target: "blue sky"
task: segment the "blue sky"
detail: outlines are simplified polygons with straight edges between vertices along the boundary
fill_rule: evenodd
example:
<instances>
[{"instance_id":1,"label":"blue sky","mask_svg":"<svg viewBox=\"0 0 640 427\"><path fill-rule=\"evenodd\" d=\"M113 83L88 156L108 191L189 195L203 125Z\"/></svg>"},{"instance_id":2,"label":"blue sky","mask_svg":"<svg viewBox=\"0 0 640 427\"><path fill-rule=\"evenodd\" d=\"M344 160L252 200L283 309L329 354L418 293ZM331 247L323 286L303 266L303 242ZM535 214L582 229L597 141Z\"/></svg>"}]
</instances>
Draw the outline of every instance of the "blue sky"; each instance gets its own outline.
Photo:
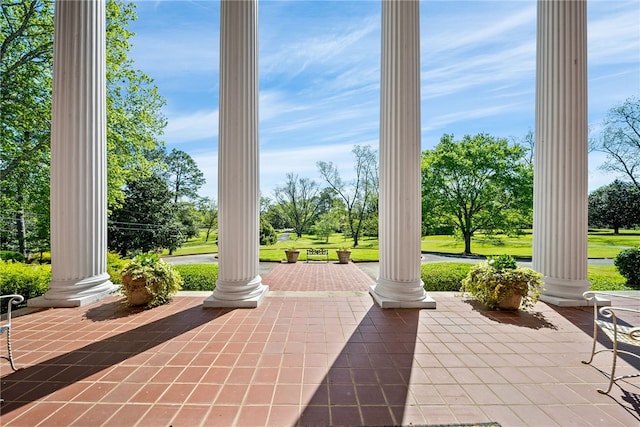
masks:
<instances>
[{"instance_id":1,"label":"blue sky","mask_svg":"<svg viewBox=\"0 0 640 427\"><path fill-rule=\"evenodd\" d=\"M270 196L274 188L283 184L288 171L321 182L315 163L320 160L335 162L344 178L352 176L353 162L351 151L355 144L378 146L379 132L380 1L259 1L260 154L262 195ZM434 148L444 133L452 133L457 140L468 134L487 133L497 137L522 138L534 125L536 18L536 0L470 1L420 1L421 45L422 149ZM169 123L163 138L169 150L175 148L191 154L208 180L200 192L203 196L217 197L217 161L219 50L219 1L136 1L138 20L130 27L134 32L132 57L136 66L152 77L167 101L164 113ZM609 109L640 92L640 1L588 0L589 123L592 134L596 136ZM604 157L599 153L589 154L589 191L615 179L598 168Z\"/></svg>"}]
</instances>

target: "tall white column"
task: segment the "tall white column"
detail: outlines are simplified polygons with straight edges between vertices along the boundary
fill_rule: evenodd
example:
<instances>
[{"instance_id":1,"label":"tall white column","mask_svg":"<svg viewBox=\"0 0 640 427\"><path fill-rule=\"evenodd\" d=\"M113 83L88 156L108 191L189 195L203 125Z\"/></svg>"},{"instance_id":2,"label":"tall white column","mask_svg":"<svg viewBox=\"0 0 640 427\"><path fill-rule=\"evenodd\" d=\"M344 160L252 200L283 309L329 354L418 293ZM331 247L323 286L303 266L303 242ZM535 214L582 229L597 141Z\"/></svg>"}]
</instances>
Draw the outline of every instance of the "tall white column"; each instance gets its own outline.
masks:
<instances>
[{"instance_id":1,"label":"tall white column","mask_svg":"<svg viewBox=\"0 0 640 427\"><path fill-rule=\"evenodd\" d=\"M382 0L381 115L380 148L379 236L380 270L376 284L370 287L370 294L382 308L435 308L436 304L424 291L420 273L421 259L421 181L420 158L421 153L420 122L420 51L419 0L402 1Z\"/></svg>"},{"instance_id":2,"label":"tall white column","mask_svg":"<svg viewBox=\"0 0 640 427\"><path fill-rule=\"evenodd\" d=\"M269 290L262 282L259 272L259 155L258 118L257 7L257 0L222 0L221 5L220 46L220 86L218 171L219 225L219 276L214 293L204 301L204 307L256 307Z\"/></svg>"},{"instance_id":3,"label":"tall white column","mask_svg":"<svg viewBox=\"0 0 640 427\"><path fill-rule=\"evenodd\" d=\"M536 108L534 194L533 268L544 275L545 290L542 296L542 300L558 305L582 305L584 301L581 294L589 288L587 277L587 223L588 162L587 75L587 55L586 0L567 1L559 0L538 0Z\"/></svg>"},{"instance_id":4,"label":"tall white column","mask_svg":"<svg viewBox=\"0 0 640 427\"><path fill-rule=\"evenodd\" d=\"M44 296L27 301L30 307L73 307L92 303L108 295L118 288L110 282L106 267L106 199L106 121L105 2L100 0L72 1L62 0L55 3L54 60L51 132L51 228L52 280L49 290Z\"/></svg>"}]
</instances>

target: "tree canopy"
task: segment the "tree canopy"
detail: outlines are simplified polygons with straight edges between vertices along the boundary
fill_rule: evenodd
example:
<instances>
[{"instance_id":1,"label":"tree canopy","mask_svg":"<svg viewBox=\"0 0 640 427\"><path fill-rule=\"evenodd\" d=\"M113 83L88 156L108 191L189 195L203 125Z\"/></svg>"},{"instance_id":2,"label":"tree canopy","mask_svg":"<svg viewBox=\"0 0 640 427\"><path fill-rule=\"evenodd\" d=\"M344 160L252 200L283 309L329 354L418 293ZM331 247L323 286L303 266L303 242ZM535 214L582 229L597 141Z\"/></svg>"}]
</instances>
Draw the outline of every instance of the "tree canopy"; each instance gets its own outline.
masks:
<instances>
[{"instance_id":1,"label":"tree canopy","mask_svg":"<svg viewBox=\"0 0 640 427\"><path fill-rule=\"evenodd\" d=\"M589 194L588 202L589 210L588 208L589 225L595 227L610 228L614 228L614 234L619 234L619 229L625 227L631 227L640 224L640 192L633 183L616 180L608 185L600 187Z\"/></svg>"},{"instance_id":2,"label":"tree canopy","mask_svg":"<svg viewBox=\"0 0 640 427\"><path fill-rule=\"evenodd\" d=\"M343 181L336 166L331 162L317 161L317 166L322 177L344 204L348 228L347 231L353 240L353 247L358 246L360 236L367 218L371 214L377 215L377 205L379 190L377 155L369 145L363 146L355 145L352 151L355 157L355 178L349 182Z\"/></svg>"},{"instance_id":3,"label":"tree canopy","mask_svg":"<svg viewBox=\"0 0 640 427\"><path fill-rule=\"evenodd\" d=\"M640 96L634 96L629 98L622 104L611 109L604 123L604 130L597 148L607 154L607 159L601 168L605 170L621 174L632 182L639 191L640 189Z\"/></svg>"},{"instance_id":4,"label":"tree canopy","mask_svg":"<svg viewBox=\"0 0 640 427\"><path fill-rule=\"evenodd\" d=\"M424 151L422 155L423 196L427 201L423 206L423 216L432 218L432 222L454 226L465 242L465 254L471 254L471 240L475 233L482 232L489 236L502 232L510 233L517 232L524 226L530 224L533 199L533 169L525 157L526 149L519 145L509 145L505 138L496 138L486 134L468 135L459 141L455 141L453 135L445 134L435 149Z\"/></svg>"},{"instance_id":5,"label":"tree canopy","mask_svg":"<svg viewBox=\"0 0 640 427\"><path fill-rule=\"evenodd\" d=\"M298 238L304 233L309 231L318 210L320 201L319 192L319 188L316 182L306 178L301 178L291 173L286 174L287 180L284 186L276 188L274 193L277 204L286 222L292 227Z\"/></svg>"}]
</instances>

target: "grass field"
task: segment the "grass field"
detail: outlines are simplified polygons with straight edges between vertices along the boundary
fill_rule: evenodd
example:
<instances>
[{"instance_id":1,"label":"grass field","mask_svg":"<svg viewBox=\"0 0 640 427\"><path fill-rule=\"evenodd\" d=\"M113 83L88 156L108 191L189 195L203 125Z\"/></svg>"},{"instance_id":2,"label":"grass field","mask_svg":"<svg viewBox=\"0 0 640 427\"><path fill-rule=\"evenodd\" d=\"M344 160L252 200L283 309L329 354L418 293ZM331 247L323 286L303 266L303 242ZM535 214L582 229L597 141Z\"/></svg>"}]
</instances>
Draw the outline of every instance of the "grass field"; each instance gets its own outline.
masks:
<instances>
[{"instance_id":1,"label":"grass field","mask_svg":"<svg viewBox=\"0 0 640 427\"><path fill-rule=\"evenodd\" d=\"M328 248L330 260L337 261L337 256L335 250L345 248L352 250L351 259L358 262L379 260L377 238L362 238L357 248L351 248L352 240L344 237L340 234L335 234L330 237L328 242L311 235L304 235L298 239L292 232L288 238L280 241L273 245L261 247L259 257L261 261L280 261L286 258L284 250L289 249L300 249L299 261L307 261L305 248ZM620 235L614 235L612 230L589 230L588 241L588 253L590 258L614 258L622 249L640 246L640 231L622 230ZM472 249L474 253L485 256L490 255L509 254L516 257L527 258L532 255L532 235L530 230L518 237L500 236L501 240L489 240L480 235L472 243ZM588 268L588 278L594 290L631 290L625 284L624 278L618 273L613 265L598 265L590 264ZM451 236L425 236L422 240L421 248L423 252L430 252L452 254L461 254L465 245ZM198 238L192 239L176 251L173 255L185 255L217 252L216 235L210 235L209 241L205 243L205 236L202 232ZM169 254L165 250L164 255Z\"/></svg>"}]
</instances>

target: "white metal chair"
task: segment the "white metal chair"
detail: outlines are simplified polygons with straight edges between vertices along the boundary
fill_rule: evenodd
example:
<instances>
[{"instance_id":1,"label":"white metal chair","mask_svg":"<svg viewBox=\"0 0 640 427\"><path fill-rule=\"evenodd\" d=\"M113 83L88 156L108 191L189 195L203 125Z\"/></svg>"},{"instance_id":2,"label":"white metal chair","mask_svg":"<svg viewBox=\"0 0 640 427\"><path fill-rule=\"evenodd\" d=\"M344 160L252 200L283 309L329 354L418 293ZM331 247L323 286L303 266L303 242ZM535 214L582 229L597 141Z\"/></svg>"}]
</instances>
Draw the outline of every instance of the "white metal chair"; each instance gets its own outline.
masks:
<instances>
[{"instance_id":1,"label":"white metal chair","mask_svg":"<svg viewBox=\"0 0 640 427\"><path fill-rule=\"evenodd\" d=\"M640 297L615 293L617 294L602 292L588 291L583 294L584 298L593 303L594 312L593 335L593 344L590 360L581 362L585 364L591 364L596 354L609 351L613 353L613 358L609 384L607 390L599 389L597 391L603 394L608 394L616 381L624 378L639 377L640 373L619 376L615 376L618 354L625 354L640 359L640 353L619 349L619 344L625 344L631 346L640 348L640 326L629 325L629 323L620 319L620 315L640 315ZM615 306L601 306L606 297L621 298L632 301L636 304L636 308ZM596 351L596 345L599 329L612 341L612 348L604 348ZM640 320L636 317L635 321Z\"/></svg>"},{"instance_id":2,"label":"white metal chair","mask_svg":"<svg viewBox=\"0 0 640 427\"><path fill-rule=\"evenodd\" d=\"M7 310L6 314L2 316L2 321L0 324L0 335L6 332L7 334L7 347L8 355L0 355L0 357L5 359L9 361L11 368L15 371L17 370L14 363L13 358L11 340L11 314L12 306L20 303L24 301L24 297L20 295L14 294L12 295L4 295L0 296L0 304L4 299L8 299L7 304Z\"/></svg>"}]
</instances>

